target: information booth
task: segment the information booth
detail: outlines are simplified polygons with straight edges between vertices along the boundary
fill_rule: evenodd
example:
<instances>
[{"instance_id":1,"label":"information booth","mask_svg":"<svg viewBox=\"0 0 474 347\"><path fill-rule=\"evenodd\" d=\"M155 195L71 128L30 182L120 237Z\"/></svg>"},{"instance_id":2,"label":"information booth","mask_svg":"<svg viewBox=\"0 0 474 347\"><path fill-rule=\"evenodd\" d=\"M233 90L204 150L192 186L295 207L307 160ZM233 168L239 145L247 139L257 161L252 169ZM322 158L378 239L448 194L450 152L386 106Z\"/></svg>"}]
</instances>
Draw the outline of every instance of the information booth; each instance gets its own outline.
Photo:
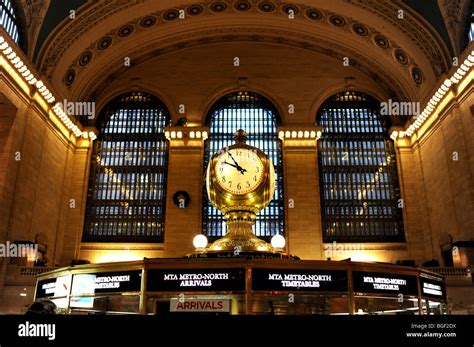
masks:
<instances>
[{"instance_id":1,"label":"information booth","mask_svg":"<svg viewBox=\"0 0 474 347\"><path fill-rule=\"evenodd\" d=\"M185 313L224 315L258 314L271 315L310 315L389 314L393 315L446 314L446 292L443 277L417 268L378 263L363 263L347 261L307 261L284 259L254 259L236 258L232 259L145 259L141 261L73 266L42 274L38 277L35 298L53 300L63 314L146 314L167 315Z\"/></svg>"}]
</instances>

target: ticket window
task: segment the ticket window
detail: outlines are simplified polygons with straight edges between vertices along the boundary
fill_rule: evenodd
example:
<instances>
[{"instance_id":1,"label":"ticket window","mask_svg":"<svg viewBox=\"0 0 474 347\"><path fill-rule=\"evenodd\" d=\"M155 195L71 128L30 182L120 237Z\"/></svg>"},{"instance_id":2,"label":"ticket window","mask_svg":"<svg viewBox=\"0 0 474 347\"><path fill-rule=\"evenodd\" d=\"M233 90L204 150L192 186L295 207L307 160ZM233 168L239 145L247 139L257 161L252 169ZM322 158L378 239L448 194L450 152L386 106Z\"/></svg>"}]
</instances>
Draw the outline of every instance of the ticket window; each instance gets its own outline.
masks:
<instances>
[{"instance_id":1,"label":"ticket window","mask_svg":"<svg viewBox=\"0 0 474 347\"><path fill-rule=\"evenodd\" d=\"M132 295L112 294L110 295L86 296L71 296L69 305L71 314L105 314L109 315L118 314L139 314L140 295Z\"/></svg>"},{"instance_id":2,"label":"ticket window","mask_svg":"<svg viewBox=\"0 0 474 347\"><path fill-rule=\"evenodd\" d=\"M423 298L422 302L423 314L428 315L444 315L448 314L448 310L447 303L443 301L432 300L425 298Z\"/></svg>"},{"instance_id":3,"label":"ticket window","mask_svg":"<svg viewBox=\"0 0 474 347\"><path fill-rule=\"evenodd\" d=\"M277 315L349 315L349 301L347 295L335 295L313 294L300 294L296 293L282 294L260 294L254 294L252 297L252 314Z\"/></svg>"},{"instance_id":4,"label":"ticket window","mask_svg":"<svg viewBox=\"0 0 474 347\"><path fill-rule=\"evenodd\" d=\"M224 295L215 294L208 295L174 294L169 295L148 295L146 301L146 306L147 314L154 314L164 316L179 314L219 315L238 315L245 314L245 296L240 294Z\"/></svg>"},{"instance_id":5,"label":"ticket window","mask_svg":"<svg viewBox=\"0 0 474 347\"><path fill-rule=\"evenodd\" d=\"M368 296L355 296L355 315L362 315L366 314L375 315L418 315L419 311L418 298L414 296L387 297L377 296Z\"/></svg>"}]
</instances>

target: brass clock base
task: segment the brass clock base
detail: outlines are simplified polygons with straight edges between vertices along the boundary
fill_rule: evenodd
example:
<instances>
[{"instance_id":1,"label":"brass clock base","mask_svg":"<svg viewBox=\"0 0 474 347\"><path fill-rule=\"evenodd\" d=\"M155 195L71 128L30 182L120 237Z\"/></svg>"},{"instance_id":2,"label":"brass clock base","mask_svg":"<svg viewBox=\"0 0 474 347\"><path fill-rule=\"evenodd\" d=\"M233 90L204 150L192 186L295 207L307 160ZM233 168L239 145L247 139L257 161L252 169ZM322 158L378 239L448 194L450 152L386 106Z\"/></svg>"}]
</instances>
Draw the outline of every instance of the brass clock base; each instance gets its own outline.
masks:
<instances>
[{"instance_id":1,"label":"brass clock base","mask_svg":"<svg viewBox=\"0 0 474 347\"><path fill-rule=\"evenodd\" d=\"M226 213L225 217L228 230L227 234L223 237L217 240L208 247L206 251L215 252L232 252L236 253L243 252L274 252L273 248L271 245L255 236L252 229L252 225L255 223L256 215L253 213L246 211L235 211L233 212Z\"/></svg>"}]
</instances>

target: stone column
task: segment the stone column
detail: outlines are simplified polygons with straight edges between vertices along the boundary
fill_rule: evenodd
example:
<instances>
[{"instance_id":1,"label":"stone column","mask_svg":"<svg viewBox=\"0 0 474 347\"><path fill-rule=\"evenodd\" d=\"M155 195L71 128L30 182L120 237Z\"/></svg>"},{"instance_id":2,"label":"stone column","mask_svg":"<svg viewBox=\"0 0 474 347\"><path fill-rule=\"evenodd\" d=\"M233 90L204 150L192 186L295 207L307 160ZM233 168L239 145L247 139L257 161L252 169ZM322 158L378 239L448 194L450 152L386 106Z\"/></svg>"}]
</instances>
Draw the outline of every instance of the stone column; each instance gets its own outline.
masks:
<instances>
[{"instance_id":1,"label":"stone column","mask_svg":"<svg viewBox=\"0 0 474 347\"><path fill-rule=\"evenodd\" d=\"M180 257L185 255L194 251L193 240L195 235L201 233L201 215L202 197L204 182L204 170L203 166L204 150L204 142L207 137L208 129L204 127L171 127L166 129L166 135L170 142L168 165L165 229L164 257ZM187 207L176 205L173 200L173 194L179 191L183 191L188 193L190 197L190 201Z\"/></svg>"},{"instance_id":2,"label":"stone column","mask_svg":"<svg viewBox=\"0 0 474 347\"><path fill-rule=\"evenodd\" d=\"M286 229L287 251L303 259L324 259L322 249L323 249L319 181L317 147L317 136L320 130L316 127L304 128L280 127L279 136L283 143L283 162L284 166Z\"/></svg>"}]
</instances>

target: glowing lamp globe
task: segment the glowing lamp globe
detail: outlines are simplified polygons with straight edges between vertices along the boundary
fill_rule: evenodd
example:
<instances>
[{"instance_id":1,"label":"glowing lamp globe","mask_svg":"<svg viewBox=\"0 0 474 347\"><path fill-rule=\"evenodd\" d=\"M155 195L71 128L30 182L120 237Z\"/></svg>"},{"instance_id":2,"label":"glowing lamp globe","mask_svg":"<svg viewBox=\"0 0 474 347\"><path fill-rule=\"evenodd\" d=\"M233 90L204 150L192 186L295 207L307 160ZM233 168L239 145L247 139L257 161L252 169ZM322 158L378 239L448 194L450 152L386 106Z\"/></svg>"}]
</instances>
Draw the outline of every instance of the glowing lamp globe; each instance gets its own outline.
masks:
<instances>
[{"instance_id":1,"label":"glowing lamp globe","mask_svg":"<svg viewBox=\"0 0 474 347\"><path fill-rule=\"evenodd\" d=\"M207 237L205 235L199 234L194 237L193 242L194 247L198 250L204 250L208 243Z\"/></svg>"},{"instance_id":2,"label":"glowing lamp globe","mask_svg":"<svg viewBox=\"0 0 474 347\"><path fill-rule=\"evenodd\" d=\"M277 234L273 236L271 240L271 244L274 249L278 251L282 251L285 246L286 242L284 237L282 235L278 234Z\"/></svg>"}]
</instances>

